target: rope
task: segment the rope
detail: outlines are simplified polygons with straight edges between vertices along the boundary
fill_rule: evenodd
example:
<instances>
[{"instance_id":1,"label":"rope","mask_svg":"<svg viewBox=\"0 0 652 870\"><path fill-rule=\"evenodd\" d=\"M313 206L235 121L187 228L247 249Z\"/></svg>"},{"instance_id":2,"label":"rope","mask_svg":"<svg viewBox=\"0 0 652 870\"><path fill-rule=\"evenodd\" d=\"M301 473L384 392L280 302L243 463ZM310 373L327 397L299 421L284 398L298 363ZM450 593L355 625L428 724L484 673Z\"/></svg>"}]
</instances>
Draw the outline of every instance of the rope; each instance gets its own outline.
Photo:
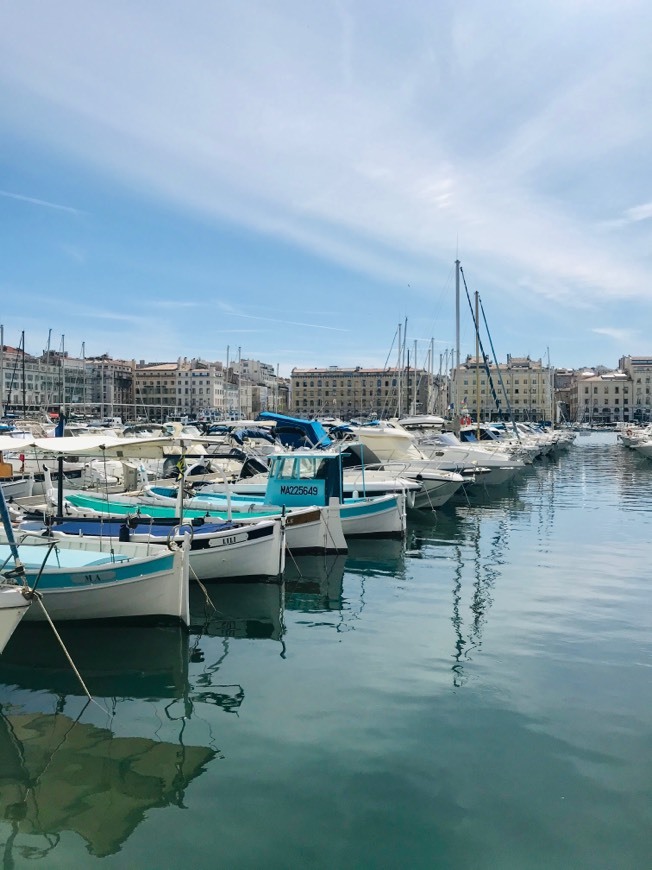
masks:
<instances>
[{"instance_id":1,"label":"rope","mask_svg":"<svg viewBox=\"0 0 652 870\"><path fill-rule=\"evenodd\" d=\"M208 591L206 587L199 578L196 572L190 563L189 565L189 569L193 576L193 578L197 583L204 594L206 606L210 605L217 614L218 611L210 597ZM189 550L187 554L189 558Z\"/></svg>"},{"instance_id":2,"label":"rope","mask_svg":"<svg viewBox=\"0 0 652 870\"><path fill-rule=\"evenodd\" d=\"M46 608L43 602L41 594L32 590L33 597L39 604L47 621L52 629L56 638L57 639L83 690L90 702L96 704L99 708L108 713L109 712L93 699L85 683L73 661Z\"/></svg>"}]
</instances>

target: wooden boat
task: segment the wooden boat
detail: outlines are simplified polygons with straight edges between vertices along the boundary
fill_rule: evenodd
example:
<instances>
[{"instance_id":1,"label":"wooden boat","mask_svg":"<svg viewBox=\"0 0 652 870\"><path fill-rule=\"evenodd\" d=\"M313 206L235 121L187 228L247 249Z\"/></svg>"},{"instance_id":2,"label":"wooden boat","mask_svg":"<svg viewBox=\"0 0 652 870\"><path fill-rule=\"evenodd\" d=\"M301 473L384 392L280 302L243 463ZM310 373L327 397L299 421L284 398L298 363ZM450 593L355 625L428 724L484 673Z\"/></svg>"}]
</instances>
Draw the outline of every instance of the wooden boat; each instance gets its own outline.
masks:
<instances>
[{"instance_id":1,"label":"wooden boat","mask_svg":"<svg viewBox=\"0 0 652 870\"><path fill-rule=\"evenodd\" d=\"M187 625L189 621L188 589L189 563L185 547L172 550L142 543L116 543L115 549L106 545L100 550L96 542L83 539L57 539L48 541L32 533L20 532L16 539L25 582L38 592L49 615L54 621L97 619L166 618L179 620ZM12 548L4 532L0 538L0 563L7 564L12 557ZM37 601L23 614L26 620L45 620L45 614Z\"/></svg>"},{"instance_id":2,"label":"wooden boat","mask_svg":"<svg viewBox=\"0 0 652 870\"><path fill-rule=\"evenodd\" d=\"M183 522L209 521L218 522L232 522L239 525L265 520L283 521L285 528L285 541L287 549L294 553L346 553L347 547L337 506L307 507L284 511L277 507L273 509L263 507L254 511L247 510L243 512L230 511L227 504L222 510L193 509L183 505ZM175 502L158 503L144 500L139 495L121 494L106 498L82 492L72 492L65 495L63 506L65 517L104 517L119 521L135 516L147 521L153 520L155 524L179 524L179 512ZM54 510L51 504L33 508L25 515L30 518L42 518L43 514Z\"/></svg>"},{"instance_id":3,"label":"wooden boat","mask_svg":"<svg viewBox=\"0 0 652 870\"><path fill-rule=\"evenodd\" d=\"M191 574L201 580L272 578L282 575L285 561L284 526L279 520L264 520L247 524L199 522L170 525L160 525L140 517L133 517L120 521L86 518L71 518L53 524L42 530L43 535L77 540L81 538L96 543L99 550L111 549L117 542L147 543L161 548L174 543L181 547L185 533L190 536L189 557ZM20 528L34 531L34 523L24 523Z\"/></svg>"},{"instance_id":4,"label":"wooden boat","mask_svg":"<svg viewBox=\"0 0 652 870\"><path fill-rule=\"evenodd\" d=\"M30 600L25 597L20 586L12 584L0 584L0 654L3 650L30 606Z\"/></svg>"}]
</instances>

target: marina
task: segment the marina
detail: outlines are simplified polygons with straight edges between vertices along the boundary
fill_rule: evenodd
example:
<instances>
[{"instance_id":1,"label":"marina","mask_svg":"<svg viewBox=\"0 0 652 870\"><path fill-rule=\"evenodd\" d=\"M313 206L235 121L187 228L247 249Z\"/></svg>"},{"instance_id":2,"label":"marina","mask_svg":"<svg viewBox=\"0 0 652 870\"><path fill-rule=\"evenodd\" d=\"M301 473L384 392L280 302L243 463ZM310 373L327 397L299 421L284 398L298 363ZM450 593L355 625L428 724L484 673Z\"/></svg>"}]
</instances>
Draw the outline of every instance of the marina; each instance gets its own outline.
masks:
<instances>
[{"instance_id":1,"label":"marina","mask_svg":"<svg viewBox=\"0 0 652 870\"><path fill-rule=\"evenodd\" d=\"M463 488L436 512L410 512L405 539L349 539L348 552L288 558L281 581L190 585L189 626L61 624L59 630L95 702L89 704L47 625L20 623L0 657L0 842L15 866L188 866L268 867L639 868L648 864L652 815L648 743L652 732L651 619L649 603L650 460L623 444L615 432L592 432L564 451L543 455L503 486Z\"/></svg>"}]
</instances>

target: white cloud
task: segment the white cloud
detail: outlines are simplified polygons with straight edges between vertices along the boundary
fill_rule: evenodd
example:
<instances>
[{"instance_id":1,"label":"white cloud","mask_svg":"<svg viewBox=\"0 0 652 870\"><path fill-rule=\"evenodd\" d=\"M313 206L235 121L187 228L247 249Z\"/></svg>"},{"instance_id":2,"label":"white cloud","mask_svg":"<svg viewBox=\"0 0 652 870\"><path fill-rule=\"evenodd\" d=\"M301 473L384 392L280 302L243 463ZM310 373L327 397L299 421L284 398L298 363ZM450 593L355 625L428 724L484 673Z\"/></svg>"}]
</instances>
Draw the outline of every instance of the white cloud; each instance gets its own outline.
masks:
<instances>
[{"instance_id":1,"label":"white cloud","mask_svg":"<svg viewBox=\"0 0 652 870\"><path fill-rule=\"evenodd\" d=\"M637 330L625 328L606 327L592 328L592 332L599 335L603 335L612 339L620 345L624 347L630 347L636 344L640 335Z\"/></svg>"},{"instance_id":2,"label":"white cloud","mask_svg":"<svg viewBox=\"0 0 652 870\"><path fill-rule=\"evenodd\" d=\"M153 12L150 3L63 2L51 5L25 0L5 11L0 38L0 68L5 119L123 183L197 213L236 222L400 287L415 278L427 287L436 265L454 259L456 246L515 303L587 308L607 299L648 298L652 269L631 238L600 233L599 222L613 208L623 230L652 216L651 203L629 207L649 172L651 122L645 99L652 80L646 38L651 15L645 3L548 3L541 7L509 1L500 12L481 2L434 9L430 3L372 6L343 2L309 7L298 2L230 4L167 2ZM34 203L76 211L35 199Z\"/></svg>"}]
</instances>

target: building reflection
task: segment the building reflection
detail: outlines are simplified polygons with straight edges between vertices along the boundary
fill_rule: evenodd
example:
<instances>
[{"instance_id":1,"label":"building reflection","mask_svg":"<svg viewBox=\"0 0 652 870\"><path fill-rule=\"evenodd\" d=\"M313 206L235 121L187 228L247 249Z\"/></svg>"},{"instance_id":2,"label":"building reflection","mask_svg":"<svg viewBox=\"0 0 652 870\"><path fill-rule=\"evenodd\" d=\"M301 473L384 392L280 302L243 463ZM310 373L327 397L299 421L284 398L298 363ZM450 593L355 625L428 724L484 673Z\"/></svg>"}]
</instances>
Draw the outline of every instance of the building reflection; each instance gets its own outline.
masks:
<instances>
[{"instance_id":1,"label":"building reflection","mask_svg":"<svg viewBox=\"0 0 652 870\"><path fill-rule=\"evenodd\" d=\"M90 855L102 857L117 853L151 808L182 807L186 790L217 754L210 747L185 745L181 738L175 743L140 737L117 736L108 728L75 720L64 714L17 711L10 704L7 710L0 706L0 817L4 820L3 867L13 866L15 858L44 858L55 848L64 832L74 832L83 839Z\"/></svg>"}]
</instances>

